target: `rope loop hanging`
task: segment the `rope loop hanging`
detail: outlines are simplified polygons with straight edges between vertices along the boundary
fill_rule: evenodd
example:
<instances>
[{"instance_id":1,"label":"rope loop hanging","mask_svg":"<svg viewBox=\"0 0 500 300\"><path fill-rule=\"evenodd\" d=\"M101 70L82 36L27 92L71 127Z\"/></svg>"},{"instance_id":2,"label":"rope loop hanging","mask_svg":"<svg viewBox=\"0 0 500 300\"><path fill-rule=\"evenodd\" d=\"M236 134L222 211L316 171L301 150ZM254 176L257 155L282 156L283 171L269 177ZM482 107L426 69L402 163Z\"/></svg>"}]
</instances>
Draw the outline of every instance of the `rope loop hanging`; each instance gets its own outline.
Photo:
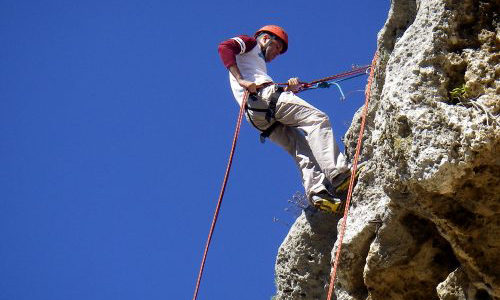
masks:
<instances>
[{"instance_id":1,"label":"rope loop hanging","mask_svg":"<svg viewBox=\"0 0 500 300\"><path fill-rule=\"evenodd\" d=\"M228 181L233 159L238 138L240 130L246 103L249 95L248 91L245 91L237 120L235 131L234 133L232 145L224 177L217 204L210 229L206 244L199 272L195 289L194 294L192 299L196 300L199 290L203 273L206 260L209 248L215 227L219 213L225 191L226 186Z\"/></svg>"}]
</instances>

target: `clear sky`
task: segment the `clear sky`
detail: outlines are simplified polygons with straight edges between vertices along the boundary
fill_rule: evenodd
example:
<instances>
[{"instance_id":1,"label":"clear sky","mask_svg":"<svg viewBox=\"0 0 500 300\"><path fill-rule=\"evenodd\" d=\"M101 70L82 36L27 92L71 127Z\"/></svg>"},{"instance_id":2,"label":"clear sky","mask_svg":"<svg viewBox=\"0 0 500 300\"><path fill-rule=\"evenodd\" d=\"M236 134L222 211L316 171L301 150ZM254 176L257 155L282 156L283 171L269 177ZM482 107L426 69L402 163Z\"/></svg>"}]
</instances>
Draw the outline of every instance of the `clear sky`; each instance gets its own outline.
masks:
<instances>
[{"instance_id":1,"label":"clear sky","mask_svg":"<svg viewBox=\"0 0 500 300\"><path fill-rule=\"evenodd\" d=\"M220 41L241 34L251 34L264 24L280 24L287 30L290 38L289 51L268 65L270 75L280 83L295 75L307 81L349 70L351 66L369 64L376 48L376 36L386 19L390 1L205 1L124 0L118 1L40 1L0 0L0 300L160 299L165 300L191 299L204 246L225 169L238 109L230 91L227 72L218 57L217 46ZM244 122L231 174L198 299L269 299L274 293L274 266L277 250L294 220L294 214L285 210L292 195L302 190L299 174L292 159L273 143L259 144L257 131ZM338 90L330 89L303 92L300 96L329 114L338 140L343 136L354 113L364 102L362 92L351 92L346 102L340 102ZM345 92L363 89L367 79L363 77L344 84Z\"/></svg>"}]
</instances>

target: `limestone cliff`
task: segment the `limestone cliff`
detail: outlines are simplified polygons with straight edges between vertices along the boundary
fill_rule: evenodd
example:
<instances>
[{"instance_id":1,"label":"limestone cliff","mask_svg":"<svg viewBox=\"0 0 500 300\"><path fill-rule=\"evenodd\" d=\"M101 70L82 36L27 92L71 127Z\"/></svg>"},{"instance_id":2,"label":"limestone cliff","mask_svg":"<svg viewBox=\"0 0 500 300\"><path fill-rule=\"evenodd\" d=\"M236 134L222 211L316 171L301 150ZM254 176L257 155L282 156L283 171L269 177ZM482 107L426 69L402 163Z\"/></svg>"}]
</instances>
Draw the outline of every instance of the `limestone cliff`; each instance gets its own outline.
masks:
<instances>
[{"instance_id":1,"label":"limestone cliff","mask_svg":"<svg viewBox=\"0 0 500 300\"><path fill-rule=\"evenodd\" d=\"M500 111L500 19L500 0L393 0L387 22L378 37L378 58L361 159L369 162L355 189L349 214L334 294L338 300L439 299L443 300L500 299L500 124L498 115ZM329 278L331 254L337 249L335 224L338 220L318 212L305 211L296 221L279 250L276 265L277 299L326 299ZM354 153L360 121L360 110L355 116L345 139L348 152Z\"/></svg>"}]
</instances>

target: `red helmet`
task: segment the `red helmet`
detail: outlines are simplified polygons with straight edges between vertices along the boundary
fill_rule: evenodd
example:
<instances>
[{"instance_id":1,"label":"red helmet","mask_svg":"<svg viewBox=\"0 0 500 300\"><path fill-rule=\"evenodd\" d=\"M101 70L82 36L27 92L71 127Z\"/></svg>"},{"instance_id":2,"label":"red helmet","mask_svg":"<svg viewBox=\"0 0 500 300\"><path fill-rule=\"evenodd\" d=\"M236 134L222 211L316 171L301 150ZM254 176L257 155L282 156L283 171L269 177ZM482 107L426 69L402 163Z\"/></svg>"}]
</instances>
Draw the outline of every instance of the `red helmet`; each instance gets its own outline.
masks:
<instances>
[{"instance_id":1,"label":"red helmet","mask_svg":"<svg viewBox=\"0 0 500 300\"><path fill-rule=\"evenodd\" d=\"M278 26L274 25L266 25L258 30L254 35L256 37L262 33L269 33L279 38L283 43L283 48L280 54L282 54L286 52L288 47L288 36L284 29Z\"/></svg>"}]
</instances>

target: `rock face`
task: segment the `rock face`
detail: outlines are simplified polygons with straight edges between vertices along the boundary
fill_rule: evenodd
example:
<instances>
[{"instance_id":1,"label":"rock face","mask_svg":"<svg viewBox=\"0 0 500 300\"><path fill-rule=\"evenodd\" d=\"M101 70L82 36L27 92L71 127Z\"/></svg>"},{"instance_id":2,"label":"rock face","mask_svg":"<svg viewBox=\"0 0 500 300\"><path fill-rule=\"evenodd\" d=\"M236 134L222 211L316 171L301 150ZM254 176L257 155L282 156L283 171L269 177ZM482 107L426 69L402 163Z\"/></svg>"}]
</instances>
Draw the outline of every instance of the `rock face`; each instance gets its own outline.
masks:
<instances>
[{"instance_id":1,"label":"rock face","mask_svg":"<svg viewBox=\"0 0 500 300\"><path fill-rule=\"evenodd\" d=\"M330 263L330 252L335 242L335 231L337 222L339 219L306 209L298 218L292 227L286 239L287 241L280 247L276 264L276 270L277 276L276 281L282 289L279 290L278 299L321 299L325 293L325 286L329 283Z\"/></svg>"},{"instance_id":2,"label":"rock face","mask_svg":"<svg viewBox=\"0 0 500 300\"><path fill-rule=\"evenodd\" d=\"M369 162L354 191L335 286L335 297L340 300L419 300L500 299L500 101L500 0L393 0L387 22L378 37L378 59L363 144L362 159ZM304 213L296 222L279 250L276 267L277 299L326 299L326 286L329 280L330 260L337 248L336 231L313 229L333 219L318 213ZM354 153L361 116L359 110L346 136L345 142L349 153Z\"/></svg>"}]
</instances>

